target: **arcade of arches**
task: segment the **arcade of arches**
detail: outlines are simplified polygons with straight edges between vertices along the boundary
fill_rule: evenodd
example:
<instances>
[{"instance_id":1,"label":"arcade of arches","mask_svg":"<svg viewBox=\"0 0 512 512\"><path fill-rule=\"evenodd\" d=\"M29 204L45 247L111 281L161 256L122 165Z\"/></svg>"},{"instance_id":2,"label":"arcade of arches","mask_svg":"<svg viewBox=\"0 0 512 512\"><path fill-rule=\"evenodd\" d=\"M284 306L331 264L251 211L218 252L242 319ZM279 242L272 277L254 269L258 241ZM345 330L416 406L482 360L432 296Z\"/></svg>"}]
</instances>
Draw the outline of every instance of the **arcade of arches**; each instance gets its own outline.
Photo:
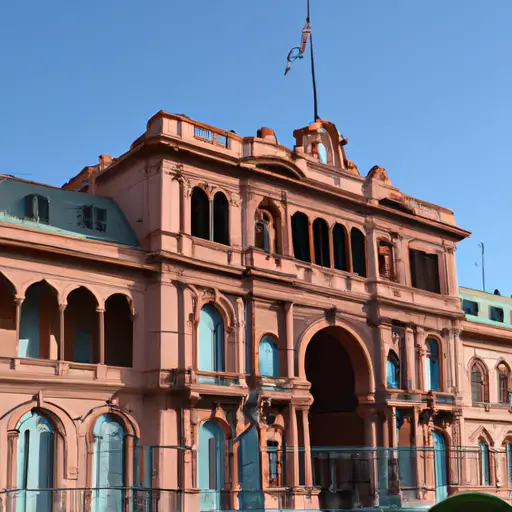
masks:
<instances>
[{"instance_id":1,"label":"arcade of arches","mask_svg":"<svg viewBox=\"0 0 512 512\"><path fill-rule=\"evenodd\" d=\"M129 299L123 294L113 294L105 301L105 310L99 305L95 296L86 287L80 287L71 291L66 298L66 304L60 304L56 290L44 280L34 283L27 288L23 301L17 297L14 287L7 278L0 273L0 331L3 340L0 356L55 360L59 359L73 362L128 367L132 367L133 337L133 322Z\"/></svg>"}]
</instances>

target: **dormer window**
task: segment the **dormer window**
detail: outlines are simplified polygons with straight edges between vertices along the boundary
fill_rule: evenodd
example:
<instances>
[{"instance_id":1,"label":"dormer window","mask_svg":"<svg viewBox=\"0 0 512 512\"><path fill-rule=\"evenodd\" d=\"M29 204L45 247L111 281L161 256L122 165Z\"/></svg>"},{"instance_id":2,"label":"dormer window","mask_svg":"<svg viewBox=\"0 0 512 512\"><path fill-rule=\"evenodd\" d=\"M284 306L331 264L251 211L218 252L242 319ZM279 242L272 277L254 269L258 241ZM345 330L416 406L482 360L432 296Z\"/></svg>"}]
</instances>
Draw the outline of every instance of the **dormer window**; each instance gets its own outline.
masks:
<instances>
[{"instance_id":1,"label":"dormer window","mask_svg":"<svg viewBox=\"0 0 512 512\"><path fill-rule=\"evenodd\" d=\"M465 314L467 315L478 316L479 312L479 306L477 302L466 299L462 299L462 308Z\"/></svg>"},{"instance_id":2,"label":"dormer window","mask_svg":"<svg viewBox=\"0 0 512 512\"><path fill-rule=\"evenodd\" d=\"M47 224L49 223L49 199L43 195L32 194L25 196L25 202L24 209L25 207L24 217L28 219L32 220L36 222Z\"/></svg>"},{"instance_id":3,"label":"dormer window","mask_svg":"<svg viewBox=\"0 0 512 512\"><path fill-rule=\"evenodd\" d=\"M492 306L490 306L490 319L494 321L503 323L504 321L504 313L503 309L498 307Z\"/></svg>"},{"instance_id":4,"label":"dormer window","mask_svg":"<svg viewBox=\"0 0 512 512\"><path fill-rule=\"evenodd\" d=\"M107 212L105 209L89 205L82 206L81 215L81 219L80 224L85 228L101 232L105 232L107 227Z\"/></svg>"}]
</instances>

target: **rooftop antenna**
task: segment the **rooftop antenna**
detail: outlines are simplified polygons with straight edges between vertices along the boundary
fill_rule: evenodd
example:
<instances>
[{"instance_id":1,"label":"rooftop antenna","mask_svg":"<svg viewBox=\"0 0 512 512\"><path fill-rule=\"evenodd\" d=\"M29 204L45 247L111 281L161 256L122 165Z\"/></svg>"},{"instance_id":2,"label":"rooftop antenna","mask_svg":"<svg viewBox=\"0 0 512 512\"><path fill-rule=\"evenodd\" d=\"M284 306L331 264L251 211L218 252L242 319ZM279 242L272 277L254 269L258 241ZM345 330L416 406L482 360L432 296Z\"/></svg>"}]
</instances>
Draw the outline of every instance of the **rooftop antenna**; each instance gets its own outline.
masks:
<instances>
[{"instance_id":1,"label":"rooftop antenna","mask_svg":"<svg viewBox=\"0 0 512 512\"><path fill-rule=\"evenodd\" d=\"M285 76L288 74L294 61L299 59L303 59L307 46L308 40L310 40L310 51L311 69L313 92L314 114L314 121L319 120L318 107L318 100L316 78L315 63L314 54L313 37L311 29L311 17L310 0L307 0L306 8L307 12L306 23L302 31L301 41L301 45L291 49L287 57L287 66L285 70Z\"/></svg>"},{"instance_id":2,"label":"rooftop antenna","mask_svg":"<svg viewBox=\"0 0 512 512\"><path fill-rule=\"evenodd\" d=\"M482 278L482 288L484 292L486 291L485 282L485 248L484 243L482 240L478 245L481 249L481 258Z\"/></svg>"}]
</instances>

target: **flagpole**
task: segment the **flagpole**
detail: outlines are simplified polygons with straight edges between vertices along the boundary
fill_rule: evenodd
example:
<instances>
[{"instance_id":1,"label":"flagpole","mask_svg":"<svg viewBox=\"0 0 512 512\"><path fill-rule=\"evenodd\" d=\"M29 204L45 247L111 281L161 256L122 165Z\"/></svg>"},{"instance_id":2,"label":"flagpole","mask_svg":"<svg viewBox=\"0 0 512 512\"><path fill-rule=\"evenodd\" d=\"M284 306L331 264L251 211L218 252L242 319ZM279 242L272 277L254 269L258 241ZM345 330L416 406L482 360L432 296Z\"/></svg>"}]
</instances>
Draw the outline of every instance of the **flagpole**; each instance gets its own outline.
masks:
<instances>
[{"instance_id":1,"label":"flagpole","mask_svg":"<svg viewBox=\"0 0 512 512\"><path fill-rule=\"evenodd\" d=\"M316 80L315 63L314 57L313 34L311 30L310 37L310 45L311 65L312 81L313 89L314 111L314 121L319 120L318 109L318 101ZM310 23L310 0L307 0L307 22Z\"/></svg>"}]
</instances>

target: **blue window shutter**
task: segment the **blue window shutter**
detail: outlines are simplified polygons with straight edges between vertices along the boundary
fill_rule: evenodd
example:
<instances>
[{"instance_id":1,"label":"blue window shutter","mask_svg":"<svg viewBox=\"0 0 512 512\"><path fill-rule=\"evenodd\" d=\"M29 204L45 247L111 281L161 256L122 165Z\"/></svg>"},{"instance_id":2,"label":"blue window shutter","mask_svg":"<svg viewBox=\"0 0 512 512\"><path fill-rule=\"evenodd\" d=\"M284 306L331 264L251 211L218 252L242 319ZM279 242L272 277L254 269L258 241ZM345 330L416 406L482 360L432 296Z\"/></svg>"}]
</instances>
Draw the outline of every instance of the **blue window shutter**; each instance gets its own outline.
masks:
<instances>
[{"instance_id":1,"label":"blue window shutter","mask_svg":"<svg viewBox=\"0 0 512 512\"><path fill-rule=\"evenodd\" d=\"M202 371L213 372L220 372L224 371L224 327L222 317L216 308L211 304L207 304L201 309L200 316L200 320L198 328L198 369Z\"/></svg>"},{"instance_id":2,"label":"blue window shutter","mask_svg":"<svg viewBox=\"0 0 512 512\"><path fill-rule=\"evenodd\" d=\"M327 150L324 144L319 142L318 146L317 151L318 149L318 155L320 163L325 164L329 163L328 162L328 155Z\"/></svg>"},{"instance_id":3,"label":"blue window shutter","mask_svg":"<svg viewBox=\"0 0 512 512\"><path fill-rule=\"evenodd\" d=\"M125 454L124 450L126 433L123 427L114 416L106 414L98 418L94 427L93 484L95 491L93 497L92 508L93 512L101 512L105 510L122 510L123 494L121 489L125 484Z\"/></svg>"},{"instance_id":4,"label":"blue window shutter","mask_svg":"<svg viewBox=\"0 0 512 512\"><path fill-rule=\"evenodd\" d=\"M482 485L486 486L490 485L490 468L489 449L488 445L482 440L479 445L480 449L481 459L481 465Z\"/></svg>"},{"instance_id":5,"label":"blue window shutter","mask_svg":"<svg viewBox=\"0 0 512 512\"><path fill-rule=\"evenodd\" d=\"M389 354L386 366L387 379L387 387L391 389L398 389L400 383L399 368L400 364L398 358L393 354Z\"/></svg>"},{"instance_id":6,"label":"blue window shutter","mask_svg":"<svg viewBox=\"0 0 512 512\"><path fill-rule=\"evenodd\" d=\"M427 339L427 350L428 348L426 371L426 385L427 391L440 391L440 376L439 353L439 345L437 341L433 339Z\"/></svg>"},{"instance_id":7,"label":"blue window shutter","mask_svg":"<svg viewBox=\"0 0 512 512\"><path fill-rule=\"evenodd\" d=\"M279 377L279 353L278 348L275 342L271 337L265 336L261 341L259 345L259 368L261 376L275 377Z\"/></svg>"},{"instance_id":8,"label":"blue window shutter","mask_svg":"<svg viewBox=\"0 0 512 512\"><path fill-rule=\"evenodd\" d=\"M508 479L509 487L512 486L512 445L511 443L507 443L506 447L507 461Z\"/></svg>"}]
</instances>

